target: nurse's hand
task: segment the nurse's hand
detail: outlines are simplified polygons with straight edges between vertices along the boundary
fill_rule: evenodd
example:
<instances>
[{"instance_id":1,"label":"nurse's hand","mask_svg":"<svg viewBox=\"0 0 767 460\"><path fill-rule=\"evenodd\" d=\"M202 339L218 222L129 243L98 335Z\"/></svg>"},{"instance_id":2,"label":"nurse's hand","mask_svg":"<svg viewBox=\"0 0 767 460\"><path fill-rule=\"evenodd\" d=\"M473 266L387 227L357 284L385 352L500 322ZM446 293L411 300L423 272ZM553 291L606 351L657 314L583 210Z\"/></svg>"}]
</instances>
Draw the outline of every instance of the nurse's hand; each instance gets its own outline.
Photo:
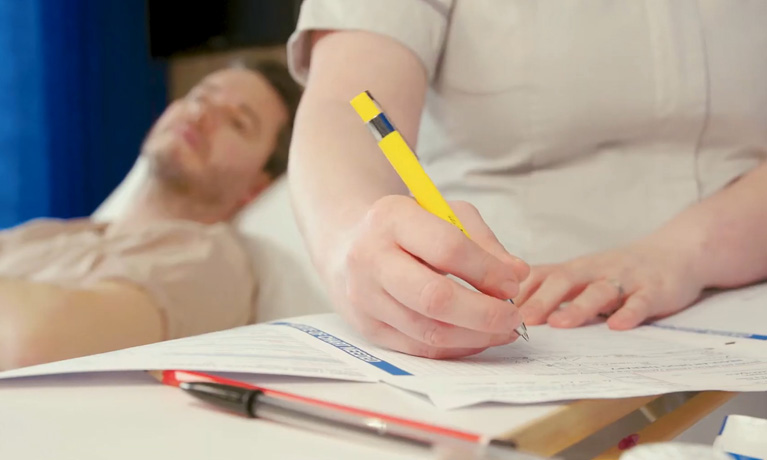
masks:
<instances>
[{"instance_id":1,"label":"nurse's hand","mask_svg":"<svg viewBox=\"0 0 767 460\"><path fill-rule=\"evenodd\" d=\"M491 346L506 344L517 339L514 330L523 322L518 310L505 300L518 294L520 281L527 276L529 269L524 262L508 254L472 205L452 201L451 206L473 239L468 238L454 226L424 210L411 198L395 195L385 197L376 202L331 263L331 295L339 312L369 340L381 346L409 354L433 358L453 358L477 353ZM469 289L444 274L451 274L475 287L479 292Z\"/></svg>"},{"instance_id":2,"label":"nurse's hand","mask_svg":"<svg viewBox=\"0 0 767 460\"><path fill-rule=\"evenodd\" d=\"M564 328L577 327L593 320L599 316L608 318L607 323L611 329L624 330L634 328L647 319L667 316L685 308L695 301L701 294L704 284L696 273L694 265L683 249L656 238L650 238L625 247L582 257L561 264L533 266L529 277L523 284L517 302L527 325L542 324L548 322L551 326ZM560 303L570 302L560 310Z\"/></svg>"}]
</instances>

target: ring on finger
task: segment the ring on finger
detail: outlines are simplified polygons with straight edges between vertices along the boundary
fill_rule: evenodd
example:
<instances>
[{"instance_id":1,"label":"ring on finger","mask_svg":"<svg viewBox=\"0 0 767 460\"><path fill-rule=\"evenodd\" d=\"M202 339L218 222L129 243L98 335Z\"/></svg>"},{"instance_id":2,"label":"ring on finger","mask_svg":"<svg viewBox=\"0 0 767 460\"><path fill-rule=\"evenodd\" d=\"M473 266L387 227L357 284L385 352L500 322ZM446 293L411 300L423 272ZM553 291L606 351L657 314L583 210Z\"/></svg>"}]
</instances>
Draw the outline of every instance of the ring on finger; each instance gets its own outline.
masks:
<instances>
[{"instance_id":1,"label":"ring on finger","mask_svg":"<svg viewBox=\"0 0 767 460\"><path fill-rule=\"evenodd\" d=\"M614 304L614 308L608 313L600 313L597 315L603 318L609 318L612 314L623 306L625 299L625 291L621 283L618 279L614 278L610 278L605 280L610 284L616 288L617 292L616 300Z\"/></svg>"}]
</instances>

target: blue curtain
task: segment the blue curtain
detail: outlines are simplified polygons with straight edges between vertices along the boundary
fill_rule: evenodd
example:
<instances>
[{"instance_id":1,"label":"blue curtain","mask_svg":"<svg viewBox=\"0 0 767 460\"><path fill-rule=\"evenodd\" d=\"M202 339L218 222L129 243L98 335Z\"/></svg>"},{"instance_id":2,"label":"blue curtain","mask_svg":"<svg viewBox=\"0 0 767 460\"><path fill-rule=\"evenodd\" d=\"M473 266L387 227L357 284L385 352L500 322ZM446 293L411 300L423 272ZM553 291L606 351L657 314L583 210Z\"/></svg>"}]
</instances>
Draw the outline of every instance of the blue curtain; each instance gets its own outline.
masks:
<instances>
[{"instance_id":1,"label":"blue curtain","mask_svg":"<svg viewBox=\"0 0 767 460\"><path fill-rule=\"evenodd\" d=\"M120 182L134 162L144 135L166 104L165 65L149 57L147 17L145 1L135 0L0 0L0 228L15 225L31 218L44 216L65 218L89 215Z\"/></svg>"}]
</instances>

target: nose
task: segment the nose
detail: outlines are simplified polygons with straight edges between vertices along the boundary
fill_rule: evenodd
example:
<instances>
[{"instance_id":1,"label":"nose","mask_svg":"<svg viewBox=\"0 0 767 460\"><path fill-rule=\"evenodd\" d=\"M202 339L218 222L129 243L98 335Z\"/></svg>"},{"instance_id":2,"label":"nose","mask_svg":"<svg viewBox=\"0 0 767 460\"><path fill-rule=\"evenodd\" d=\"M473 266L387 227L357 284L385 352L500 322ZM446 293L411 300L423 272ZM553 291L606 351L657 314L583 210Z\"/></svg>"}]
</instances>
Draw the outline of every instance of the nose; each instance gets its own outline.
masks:
<instances>
[{"instance_id":1,"label":"nose","mask_svg":"<svg viewBox=\"0 0 767 460\"><path fill-rule=\"evenodd\" d=\"M200 95L191 101L189 112L191 122L195 124L202 132L209 132L214 129L217 121L221 118L220 113L223 109L220 102L216 98L212 98L208 95Z\"/></svg>"},{"instance_id":2,"label":"nose","mask_svg":"<svg viewBox=\"0 0 767 460\"><path fill-rule=\"evenodd\" d=\"M211 106L209 102L201 98L192 101L190 105L189 111L190 121L194 124L200 128L204 128L208 123L210 107Z\"/></svg>"},{"instance_id":3,"label":"nose","mask_svg":"<svg viewBox=\"0 0 767 460\"><path fill-rule=\"evenodd\" d=\"M233 110L231 105L219 98L204 96L193 100L191 104L189 113L191 122L204 134L209 134L216 130L219 124L224 123L228 112Z\"/></svg>"}]
</instances>

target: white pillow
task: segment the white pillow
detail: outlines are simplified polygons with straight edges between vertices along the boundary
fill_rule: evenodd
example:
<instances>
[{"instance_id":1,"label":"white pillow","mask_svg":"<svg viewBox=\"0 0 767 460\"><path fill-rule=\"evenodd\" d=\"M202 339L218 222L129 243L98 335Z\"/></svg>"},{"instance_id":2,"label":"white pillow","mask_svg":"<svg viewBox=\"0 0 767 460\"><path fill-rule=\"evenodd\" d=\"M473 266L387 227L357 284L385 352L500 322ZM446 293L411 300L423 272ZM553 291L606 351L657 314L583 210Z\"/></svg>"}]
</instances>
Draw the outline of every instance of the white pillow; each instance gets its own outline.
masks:
<instances>
[{"instance_id":1,"label":"white pillow","mask_svg":"<svg viewBox=\"0 0 767 460\"><path fill-rule=\"evenodd\" d=\"M267 321L283 317L331 311L331 306L320 280L313 267L296 224L289 198L287 180L283 177L241 212L234 224L245 240L258 281L259 288L256 300L256 321ZM94 212L92 218L99 221L108 221L121 214L148 173L147 162L140 157L124 180Z\"/></svg>"}]
</instances>

